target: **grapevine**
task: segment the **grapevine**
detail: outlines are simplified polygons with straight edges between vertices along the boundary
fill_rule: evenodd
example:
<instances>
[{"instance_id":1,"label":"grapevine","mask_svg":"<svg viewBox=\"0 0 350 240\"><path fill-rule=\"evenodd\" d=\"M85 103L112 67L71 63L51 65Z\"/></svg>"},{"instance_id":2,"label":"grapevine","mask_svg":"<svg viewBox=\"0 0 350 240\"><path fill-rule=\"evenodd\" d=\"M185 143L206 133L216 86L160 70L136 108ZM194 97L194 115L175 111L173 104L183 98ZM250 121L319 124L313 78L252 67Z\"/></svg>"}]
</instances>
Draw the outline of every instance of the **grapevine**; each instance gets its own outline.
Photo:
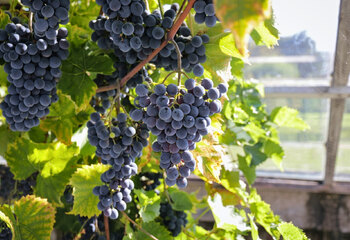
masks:
<instances>
[{"instance_id":1,"label":"grapevine","mask_svg":"<svg viewBox=\"0 0 350 240\"><path fill-rule=\"evenodd\" d=\"M0 166L0 238L8 240L12 238L29 239L38 236L43 239L49 239L51 234L57 234L57 239L202 239L220 239L224 236L244 237L250 231L232 226L227 231L218 226L233 224L225 222L215 224L212 230L200 228L199 219L211 209L215 219L227 219L222 214L237 208L222 203L234 195L241 206L242 223L252 226L263 225L258 219L270 219L274 226L273 238L280 239L280 233L276 230L281 222L266 206L266 215L256 217L250 206L264 204L251 187L256 174L246 174L241 168L242 162L239 158L238 169L226 170L218 144L237 145L236 127L250 135L246 127L249 123L262 131L250 140L242 139L241 146L257 147L267 158L282 156L272 150L268 153L260 146L271 146L271 134L276 132L275 125L259 100L255 85L233 80L243 78L233 68L230 82L223 75L231 68L243 65L243 56L239 55L230 32L237 34L223 15L226 2L209 0L185 0L181 3L143 0L98 0L94 1L46 0L21 0L12 2L6 12L0 11L0 63L4 73L0 78L0 106L2 117L0 121L1 157L7 162ZM188 179L194 173L206 182L207 196L197 202L195 194L189 194L193 187ZM241 170L249 180L246 190L234 176ZM239 109L248 116L249 122L235 120ZM226 189L219 192L215 183ZM265 19L252 16L260 23ZM256 103L245 102L245 96ZM245 27L253 29L252 21ZM272 143L279 146L277 137ZM224 192L228 194L225 199L220 195ZM199 214L198 220L191 214Z\"/></svg>"}]
</instances>

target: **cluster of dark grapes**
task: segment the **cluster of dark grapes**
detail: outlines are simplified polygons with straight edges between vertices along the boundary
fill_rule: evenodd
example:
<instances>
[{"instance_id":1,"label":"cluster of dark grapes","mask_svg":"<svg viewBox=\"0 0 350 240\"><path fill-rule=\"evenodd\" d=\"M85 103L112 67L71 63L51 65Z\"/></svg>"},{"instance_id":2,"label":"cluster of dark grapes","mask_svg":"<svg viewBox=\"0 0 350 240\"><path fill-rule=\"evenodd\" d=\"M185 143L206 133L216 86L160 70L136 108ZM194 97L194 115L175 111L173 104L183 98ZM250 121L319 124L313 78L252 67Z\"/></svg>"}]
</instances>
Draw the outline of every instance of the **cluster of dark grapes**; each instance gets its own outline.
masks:
<instances>
[{"instance_id":1,"label":"cluster of dark grapes","mask_svg":"<svg viewBox=\"0 0 350 240\"><path fill-rule=\"evenodd\" d=\"M204 67L199 63L204 63L206 60L206 50L204 44L209 43L209 36L205 34L198 36L198 35L191 38L187 38L191 36L190 29L185 26L181 26L178 31L180 34L179 36L175 37L175 41L177 44L181 53L181 68L188 72L192 72L197 76L202 76L204 72ZM178 59L177 53L173 44L169 44L164 48L162 49L156 59L151 61L153 63L158 67L164 67L165 70L170 71L174 71L178 69Z\"/></svg>"},{"instance_id":2,"label":"cluster of dark grapes","mask_svg":"<svg viewBox=\"0 0 350 240\"><path fill-rule=\"evenodd\" d=\"M23 2L30 5L30 10L35 12L34 34L26 24L12 23L7 24L5 28L0 30L0 58L5 61L4 70L8 75L7 79L11 85L8 88L8 94L0 105L4 116L12 131L27 131L33 127L39 125L39 119L49 114L49 108L51 104L58 101L56 85L56 79L61 77L61 72L60 68L62 60L65 60L68 56L69 43L66 39L68 32L66 28L62 28L58 29L59 23L66 23L59 17L63 17L62 9L66 9L59 4L69 7L69 1L49 1L50 3L45 3L39 0ZM41 18L42 14L46 17L51 8L53 12L54 16ZM53 18L58 20L49 29L48 27ZM53 8L50 4L57 7Z\"/></svg>"},{"instance_id":3,"label":"cluster of dark grapes","mask_svg":"<svg viewBox=\"0 0 350 240\"><path fill-rule=\"evenodd\" d=\"M165 203L161 203L160 212L160 216L162 220L163 224L172 234L175 237L181 233L182 227L185 227L188 222L186 213L182 211L175 211L173 210L171 205L167 202Z\"/></svg>"},{"instance_id":4,"label":"cluster of dark grapes","mask_svg":"<svg viewBox=\"0 0 350 240\"><path fill-rule=\"evenodd\" d=\"M0 239L3 240L12 240L12 234L11 229L7 226L5 222L0 222Z\"/></svg>"},{"instance_id":5,"label":"cluster of dark grapes","mask_svg":"<svg viewBox=\"0 0 350 240\"><path fill-rule=\"evenodd\" d=\"M33 189L31 189L35 186L37 173L36 173L24 180L17 181L14 179L14 175L11 172L9 167L4 165L0 165L0 197L4 199L4 200L8 200L10 197L15 198L19 198L23 196L29 195L33 193ZM16 189L15 193L14 189Z\"/></svg>"},{"instance_id":6,"label":"cluster of dark grapes","mask_svg":"<svg viewBox=\"0 0 350 240\"><path fill-rule=\"evenodd\" d=\"M129 0L117 0L111 1L101 0L96 2L103 7L102 9L106 16L99 16L96 20L92 20L89 24L90 28L94 30L91 39L96 42L101 49L113 49L119 61L131 65L136 64L145 59L157 48L158 48L165 39L167 31L172 27L179 7L178 4L172 4L170 9L165 11L163 19L158 9L148 14L144 3L140 0L133 1ZM175 37L175 41L178 45L183 56L182 67L185 71L189 72L193 71L196 76L201 76L204 70L200 63L204 63L206 59L204 44L210 41L208 35L200 36L195 36L192 38L190 29L184 24L180 28ZM151 61L157 67L163 67L168 71L178 69L178 56L174 45L170 43L159 52ZM123 74L118 77L122 78Z\"/></svg>"},{"instance_id":7,"label":"cluster of dark grapes","mask_svg":"<svg viewBox=\"0 0 350 240\"><path fill-rule=\"evenodd\" d=\"M196 23L200 24L204 23L209 27L213 27L215 26L218 19L215 14L215 10L213 2L213 0L197 0L194 4L194 6L193 7L196 13L195 15L195 19Z\"/></svg>"},{"instance_id":8,"label":"cluster of dark grapes","mask_svg":"<svg viewBox=\"0 0 350 240\"><path fill-rule=\"evenodd\" d=\"M33 28L34 26L34 31L35 35L41 38L45 38L50 41L56 41L57 35L57 31L60 24L67 24L69 21L69 17L68 13L70 8L70 0L21 0L22 4L29 7L29 10L34 13L34 18L35 22Z\"/></svg>"},{"instance_id":9,"label":"cluster of dark grapes","mask_svg":"<svg viewBox=\"0 0 350 240\"><path fill-rule=\"evenodd\" d=\"M221 111L221 103L218 99L227 91L227 86L221 83L216 89L210 79L202 79L201 85L197 85L194 79L188 79L185 83L185 89L180 89L174 84L165 85L160 83L154 87L154 93L149 92L148 87L142 83L135 88L137 96L135 99L135 103L138 108L130 112L130 116L134 121L138 121L142 120L153 134L157 136L157 140L153 143L152 147L155 152L161 152L160 163L160 167L166 170L166 183L170 186L177 184L178 187L183 188L187 186L187 178L195 168L196 162L190 151L195 149L196 143L202 140L202 136L208 135L211 122L210 116Z\"/></svg>"},{"instance_id":10,"label":"cluster of dark grapes","mask_svg":"<svg viewBox=\"0 0 350 240\"><path fill-rule=\"evenodd\" d=\"M111 121L112 126L106 127L99 114L95 112L91 115L90 120L87 125L88 129L88 136L90 144L96 147L96 155L101 158L101 163L111 165L111 168L101 175L101 179L106 185L94 187L93 193L99 197L98 209L104 212L105 215L115 220L118 216L118 211L126 211L126 204L132 200L131 191L134 187L134 182L129 178L137 173L137 166L134 159L142 155L143 147L148 145L149 132L145 124L139 123L134 123L134 126L128 126L127 122L128 118L126 114L120 113Z\"/></svg>"},{"instance_id":11,"label":"cluster of dark grapes","mask_svg":"<svg viewBox=\"0 0 350 240\"><path fill-rule=\"evenodd\" d=\"M164 177L163 176L161 173L149 172L141 172L143 173L139 173L137 176L141 185L140 187L146 191L150 191L155 189L161 184L160 179Z\"/></svg>"}]
</instances>

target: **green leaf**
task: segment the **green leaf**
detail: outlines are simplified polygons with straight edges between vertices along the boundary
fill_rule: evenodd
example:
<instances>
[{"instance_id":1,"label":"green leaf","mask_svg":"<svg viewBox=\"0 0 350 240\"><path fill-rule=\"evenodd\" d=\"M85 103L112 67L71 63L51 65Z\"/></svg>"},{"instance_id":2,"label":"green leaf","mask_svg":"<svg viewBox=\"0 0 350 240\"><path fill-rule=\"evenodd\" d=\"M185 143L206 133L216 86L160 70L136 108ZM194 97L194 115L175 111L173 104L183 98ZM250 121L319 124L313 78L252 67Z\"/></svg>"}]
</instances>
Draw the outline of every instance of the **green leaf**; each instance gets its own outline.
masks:
<instances>
[{"instance_id":1,"label":"green leaf","mask_svg":"<svg viewBox=\"0 0 350 240\"><path fill-rule=\"evenodd\" d=\"M237 155L238 157L239 168L243 173L247 180L247 181L250 185L253 184L256 178L256 175L255 166L250 166L251 161L249 156L244 157L240 155Z\"/></svg>"},{"instance_id":2,"label":"green leaf","mask_svg":"<svg viewBox=\"0 0 350 240\"><path fill-rule=\"evenodd\" d=\"M47 131L52 131L60 141L66 144L72 144L71 139L73 135L74 130L78 125L87 120L89 116L90 110L77 114L77 109L75 103L71 100L69 96L59 93L59 101L53 104L50 108L50 114L46 117L44 121L41 121L40 127Z\"/></svg>"},{"instance_id":3,"label":"green leaf","mask_svg":"<svg viewBox=\"0 0 350 240\"><path fill-rule=\"evenodd\" d=\"M20 136L20 133L18 132L14 132L10 130L6 124L0 126L0 155L4 156L5 153L7 149L8 144L9 144L15 141L16 138Z\"/></svg>"},{"instance_id":4,"label":"green leaf","mask_svg":"<svg viewBox=\"0 0 350 240\"><path fill-rule=\"evenodd\" d=\"M5 216L5 213L1 211L1 208L0 211L0 223L4 222L9 229L10 227L10 229L12 233L12 239L16 239L16 234L12 223L10 219L6 214ZM12 213L11 214L13 217Z\"/></svg>"},{"instance_id":5,"label":"green leaf","mask_svg":"<svg viewBox=\"0 0 350 240\"><path fill-rule=\"evenodd\" d=\"M271 9L269 0L215 0L214 2L215 4L216 14L221 21L224 26L232 31L236 41L236 45L241 54L244 55L246 54L246 47L249 39L249 35L251 31L267 18L270 16Z\"/></svg>"},{"instance_id":6,"label":"green leaf","mask_svg":"<svg viewBox=\"0 0 350 240\"><path fill-rule=\"evenodd\" d=\"M220 177L220 181L223 186L228 190L232 192L236 192L235 189L240 186L239 182L240 178L239 173L238 171L231 171L227 170L223 167L222 166Z\"/></svg>"},{"instance_id":7,"label":"green leaf","mask_svg":"<svg viewBox=\"0 0 350 240\"><path fill-rule=\"evenodd\" d=\"M145 206L140 209L140 215L142 219L145 223L152 221L157 217L159 216L160 212L160 198L159 200L153 203L151 203Z\"/></svg>"},{"instance_id":8,"label":"green leaf","mask_svg":"<svg viewBox=\"0 0 350 240\"><path fill-rule=\"evenodd\" d=\"M10 228L12 232L13 236L12 235L12 240L22 239L20 237L20 232L18 224L17 226L17 221L9 205L4 204L0 206L0 211L7 217L11 224ZM12 225L12 229L11 227Z\"/></svg>"},{"instance_id":9,"label":"green leaf","mask_svg":"<svg viewBox=\"0 0 350 240\"><path fill-rule=\"evenodd\" d=\"M83 45L72 45L70 49L70 55L68 59L63 62L62 69L63 74L58 84L58 89L62 90L62 92L70 96L73 101L75 102L79 109L86 108L89 104L91 97L95 95L97 86L91 78L89 73L102 73L107 74L113 72L113 63L111 59L106 55L97 55L89 54L90 50L86 48L85 44Z\"/></svg>"},{"instance_id":10,"label":"green leaf","mask_svg":"<svg viewBox=\"0 0 350 240\"><path fill-rule=\"evenodd\" d=\"M257 194L256 189L252 188L250 194L249 199L250 209L251 213L259 224L264 227L267 232L271 235L279 239L280 235L278 230L276 228L280 222L280 221L279 217L274 215L270 207L270 205L261 200L261 197Z\"/></svg>"},{"instance_id":11,"label":"green leaf","mask_svg":"<svg viewBox=\"0 0 350 240\"><path fill-rule=\"evenodd\" d=\"M75 156L79 153L79 149L73 145L69 146L69 147L59 142L47 144L38 144L23 138L18 138L18 140L9 146L6 156L7 161L15 178L21 180L25 179L34 173L38 171L37 183L34 190L36 195L42 197L47 198L51 203L60 204L60 197L63 193L66 185L69 181L70 177L74 171L77 160Z\"/></svg>"},{"instance_id":12,"label":"green leaf","mask_svg":"<svg viewBox=\"0 0 350 240\"><path fill-rule=\"evenodd\" d=\"M159 216L160 204L160 196L158 195L153 191L147 191L136 189L134 189L134 192L137 196L141 207L139 212L141 217L144 222L149 222L154 220L155 218Z\"/></svg>"},{"instance_id":13,"label":"green leaf","mask_svg":"<svg viewBox=\"0 0 350 240\"><path fill-rule=\"evenodd\" d=\"M23 180L27 178L39 169L41 169L44 163L38 162L30 162L29 159L30 155L33 153L34 149L46 149L48 145L44 144L38 144L34 143L29 140L20 137L17 141L9 145L5 157L10 168L12 173L14 174L14 178L18 180Z\"/></svg>"},{"instance_id":14,"label":"green leaf","mask_svg":"<svg viewBox=\"0 0 350 240\"><path fill-rule=\"evenodd\" d=\"M20 231L20 235L19 239L34 240L45 240L50 239L51 234L55 220L55 209L47 200L28 195L28 196L22 198L14 203L14 212L16 216L18 226Z\"/></svg>"},{"instance_id":15,"label":"green leaf","mask_svg":"<svg viewBox=\"0 0 350 240\"><path fill-rule=\"evenodd\" d=\"M66 164L65 167L60 173L44 177L48 174L46 174L42 172L37 178L36 182L35 191L35 195L46 198L51 202L54 203L59 204L61 203L60 198L64 192L65 188L76 168L76 163L78 159L76 157L72 157Z\"/></svg>"},{"instance_id":16,"label":"green leaf","mask_svg":"<svg viewBox=\"0 0 350 240\"><path fill-rule=\"evenodd\" d=\"M191 210L193 206L192 202L190 198L187 193L180 191L175 191L170 193L170 196L174 203L172 205L173 209L178 211Z\"/></svg>"},{"instance_id":17,"label":"green leaf","mask_svg":"<svg viewBox=\"0 0 350 240\"><path fill-rule=\"evenodd\" d=\"M99 186L103 184L100 178L100 176L103 172L107 171L109 167L105 165L100 164L90 165L90 166L86 165L78 169L72 176L70 180L70 183L73 187L74 204L72 209L71 214L79 215L89 217L89 218L95 215L99 215L100 211L96 208L99 201L97 196L93 195L92 191L95 186Z\"/></svg>"},{"instance_id":18,"label":"green leaf","mask_svg":"<svg viewBox=\"0 0 350 240\"><path fill-rule=\"evenodd\" d=\"M298 228L291 223L283 222L278 227L279 232L280 232L283 237L284 240L308 240L307 236L303 233L301 229Z\"/></svg>"},{"instance_id":19,"label":"green leaf","mask_svg":"<svg viewBox=\"0 0 350 240\"><path fill-rule=\"evenodd\" d=\"M233 231L237 229L240 231L245 231L249 230L249 228L246 224L243 218L237 211L233 205L224 206L222 202L221 194L217 193L213 197L209 197L208 199L208 203L212 211L214 218L216 224L218 228L224 229L229 231Z\"/></svg>"},{"instance_id":20,"label":"green leaf","mask_svg":"<svg viewBox=\"0 0 350 240\"><path fill-rule=\"evenodd\" d=\"M240 58L232 57L230 64L231 66L231 74L238 79L242 80L244 72L243 74L244 63Z\"/></svg>"},{"instance_id":21,"label":"green leaf","mask_svg":"<svg viewBox=\"0 0 350 240\"><path fill-rule=\"evenodd\" d=\"M243 147L246 154L249 154L251 157L251 161L250 166L257 166L265 161L266 161L267 157L265 153L263 153L260 149L262 144L260 143L258 143L252 146L250 145L244 145L244 147Z\"/></svg>"},{"instance_id":22,"label":"green leaf","mask_svg":"<svg viewBox=\"0 0 350 240\"><path fill-rule=\"evenodd\" d=\"M253 215L252 214L248 214L250 221L251 232L252 240L261 240L259 236L258 229L257 225L255 224Z\"/></svg>"},{"instance_id":23,"label":"green leaf","mask_svg":"<svg viewBox=\"0 0 350 240\"><path fill-rule=\"evenodd\" d=\"M254 41L257 45L265 45L268 47L273 47L273 46L278 44L279 37L279 33L277 29L273 26L274 24L274 20L271 16L271 18L267 19L263 22L262 22L252 31L251 36Z\"/></svg>"},{"instance_id":24,"label":"green leaf","mask_svg":"<svg viewBox=\"0 0 350 240\"><path fill-rule=\"evenodd\" d=\"M282 161L285 154L284 155L284 151L279 142L274 140L268 139L268 140L264 142L264 151L266 155L273 159L273 160L277 167L281 170L283 170L282 165Z\"/></svg>"},{"instance_id":25,"label":"green leaf","mask_svg":"<svg viewBox=\"0 0 350 240\"><path fill-rule=\"evenodd\" d=\"M154 236L158 239L165 240L171 240L173 239L171 236L169 231L163 226L160 223L156 222L153 221L153 222L144 223L142 224L142 228ZM135 240L146 240L153 239L141 231L137 231L135 234Z\"/></svg>"},{"instance_id":26,"label":"green leaf","mask_svg":"<svg viewBox=\"0 0 350 240\"><path fill-rule=\"evenodd\" d=\"M307 130L310 128L308 124L302 120L299 116L299 112L297 110L287 107L277 107L272 111L271 116L271 121L281 127L288 127L297 129L302 130Z\"/></svg>"}]
</instances>

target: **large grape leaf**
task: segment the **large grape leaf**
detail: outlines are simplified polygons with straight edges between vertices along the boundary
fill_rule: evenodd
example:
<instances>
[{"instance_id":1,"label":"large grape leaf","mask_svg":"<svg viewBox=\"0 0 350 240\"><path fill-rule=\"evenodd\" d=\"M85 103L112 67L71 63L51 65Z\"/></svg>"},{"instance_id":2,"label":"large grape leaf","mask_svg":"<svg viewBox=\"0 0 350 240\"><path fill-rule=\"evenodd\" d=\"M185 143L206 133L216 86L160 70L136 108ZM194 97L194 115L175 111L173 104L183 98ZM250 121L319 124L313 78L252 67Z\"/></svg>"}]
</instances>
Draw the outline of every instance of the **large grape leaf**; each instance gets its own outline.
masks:
<instances>
[{"instance_id":1,"label":"large grape leaf","mask_svg":"<svg viewBox=\"0 0 350 240\"><path fill-rule=\"evenodd\" d=\"M249 35L253 29L266 19L270 17L271 11L270 0L214 0L216 12L216 14L224 26L226 28L230 29L234 36L237 48L242 55L247 55L246 47L249 39Z\"/></svg>"},{"instance_id":2,"label":"large grape leaf","mask_svg":"<svg viewBox=\"0 0 350 240\"><path fill-rule=\"evenodd\" d=\"M229 230L235 230L237 229L241 231L246 231L250 229L246 224L243 217L238 213L234 206L225 206L223 205L221 195L217 192L214 197L209 197L208 199L208 203L212 211L217 227L222 229Z\"/></svg>"},{"instance_id":3,"label":"large grape leaf","mask_svg":"<svg viewBox=\"0 0 350 240\"><path fill-rule=\"evenodd\" d=\"M80 124L84 122L88 119L91 109L89 108L82 112L78 111L76 104L72 100L69 96L58 92L59 96L59 101L53 104L50 108L50 114L41 122L40 127L47 131L52 131L60 141L66 144L71 144L71 138L73 135L75 128Z\"/></svg>"},{"instance_id":4,"label":"large grape leaf","mask_svg":"<svg viewBox=\"0 0 350 240\"><path fill-rule=\"evenodd\" d=\"M108 166L100 164L90 165L90 166L86 165L78 169L72 176L70 180L70 183L73 187L74 204L71 213L72 214L84 216L91 217L95 215L99 215L100 212L97 207L99 200L97 196L93 195L92 191L95 186L103 185L99 175L108 170Z\"/></svg>"},{"instance_id":5,"label":"large grape leaf","mask_svg":"<svg viewBox=\"0 0 350 240\"><path fill-rule=\"evenodd\" d=\"M93 80L91 79L90 74L93 73L102 73L107 74L113 72L113 63L111 59L106 55L96 55L90 54L90 50L85 45L76 45L72 44L70 51L70 55L68 59L63 62L62 69L63 74L58 85L58 89L62 90L62 92L70 96L73 101L75 102L79 109L84 108L89 104L91 98L95 93L97 87Z\"/></svg>"},{"instance_id":6,"label":"large grape leaf","mask_svg":"<svg viewBox=\"0 0 350 240\"><path fill-rule=\"evenodd\" d=\"M10 168L12 173L14 174L14 178L18 180L23 180L27 178L35 172L42 168L44 163L39 161L33 162L32 163L29 159L33 153L34 149L46 149L48 146L48 144L40 144L34 143L29 140L22 138L18 138L16 141L9 145L6 153L5 157Z\"/></svg>"},{"instance_id":7,"label":"large grape leaf","mask_svg":"<svg viewBox=\"0 0 350 240\"><path fill-rule=\"evenodd\" d=\"M25 179L35 172L39 172L35 189L35 195L46 198L51 202L56 204L60 204L60 197L63 193L66 185L75 169L75 163L78 161L76 157L79 152L79 148L74 145L67 146L59 142L46 144L39 144L23 138L18 138L17 141L10 145L6 154L6 158L9 166L16 179Z\"/></svg>"},{"instance_id":8,"label":"large grape leaf","mask_svg":"<svg viewBox=\"0 0 350 240\"><path fill-rule=\"evenodd\" d=\"M174 239L170 236L170 232L163 226L160 223L156 222L152 221L154 222L150 222L144 223L142 224L142 228L146 231L154 236L158 239L165 240L169 240ZM137 231L135 234L135 240L146 240L153 239L148 236L148 235L141 231Z\"/></svg>"},{"instance_id":9,"label":"large grape leaf","mask_svg":"<svg viewBox=\"0 0 350 240\"><path fill-rule=\"evenodd\" d=\"M249 156L245 156L237 155L238 158L239 168L243 173L247 180L247 181L250 185L253 184L256 178L256 170L255 172L256 167L255 166L251 166L251 157Z\"/></svg>"},{"instance_id":10,"label":"large grape leaf","mask_svg":"<svg viewBox=\"0 0 350 240\"><path fill-rule=\"evenodd\" d=\"M16 225L18 225L20 235L17 239L36 240L46 240L50 239L51 234L55 220L55 208L45 199L40 198L33 196L29 195L22 198L14 203L14 212L16 216L17 221Z\"/></svg>"}]
</instances>

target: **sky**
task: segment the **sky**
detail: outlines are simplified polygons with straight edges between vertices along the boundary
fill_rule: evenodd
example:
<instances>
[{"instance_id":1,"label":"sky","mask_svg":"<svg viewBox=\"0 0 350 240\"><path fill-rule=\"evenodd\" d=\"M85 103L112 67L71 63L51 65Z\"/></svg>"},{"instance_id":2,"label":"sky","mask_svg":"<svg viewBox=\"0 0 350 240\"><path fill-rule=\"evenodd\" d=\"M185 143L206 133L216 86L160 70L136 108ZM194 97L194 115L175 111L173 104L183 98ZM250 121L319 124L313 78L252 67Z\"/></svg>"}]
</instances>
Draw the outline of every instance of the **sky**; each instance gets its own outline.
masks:
<instances>
[{"instance_id":1,"label":"sky","mask_svg":"<svg viewBox=\"0 0 350 240\"><path fill-rule=\"evenodd\" d=\"M282 36L290 36L305 30L309 36L316 41L316 49L319 51L325 51L334 54L335 49L338 21L338 17L340 0L273 0L272 3L276 20L276 26Z\"/></svg>"}]
</instances>

